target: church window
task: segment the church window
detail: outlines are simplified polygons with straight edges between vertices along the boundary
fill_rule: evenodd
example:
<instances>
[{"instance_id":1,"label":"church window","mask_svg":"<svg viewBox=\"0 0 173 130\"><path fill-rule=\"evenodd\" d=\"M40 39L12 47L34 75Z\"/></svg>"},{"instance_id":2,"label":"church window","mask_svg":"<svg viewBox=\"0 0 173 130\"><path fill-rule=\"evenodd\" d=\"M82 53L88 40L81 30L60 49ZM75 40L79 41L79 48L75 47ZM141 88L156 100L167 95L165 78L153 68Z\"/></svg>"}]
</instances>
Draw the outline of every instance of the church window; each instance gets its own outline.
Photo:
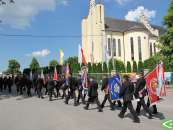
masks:
<instances>
[{"instance_id":1,"label":"church window","mask_svg":"<svg viewBox=\"0 0 173 130\"><path fill-rule=\"evenodd\" d=\"M152 55L152 43L150 43L150 58Z\"/></svg>"},{"instance_id":2,"label":"church window","mask_svg":"<svg viewBox=\"0 0 173 130\"><path fill-rule=\"evenodd\" d=\"M121 55L121 41L122 40L118 39L118 50L119 58Z\"/></svg>"},{"instance_id":3,"label":"church window","mask_svg":"<svg viewBox=\"0 0 173 130\"><path fill-rule=\"evenodd\" d=\"M117 40L113 39L113 51L112 49L113 53L113 56L116 56L116 41Z\"/></svg>"},{"instance_id":4,"label":"church window","mask_svg":"<svg viewBox=\"0 0 173 130\"><path fill-rule=\"evenodd\" d=\"M133 37L130 38L131 51L131 60L134 60L134 44Z\"/></svg>"},{"instance_id":5,"label":"church window","mask_svg":"<svg viewBox=\"0 0 173 130\"><path fill-rule=\"evenodd\" d=\"M111 55L111 40L112 39L108 38L108 51L110 57Z\"/></svg>"},{"instance_id":6,"label":"church window","mask_svg":"<svg viewBox=\"0 0 173 130\"><path fill-rule=\"evenodd\" d=\"M141 37L138 37L138 48L139 56L139 60L143 61L142 60L142 56L141 43Z\"/></svg>"}]
</instances>

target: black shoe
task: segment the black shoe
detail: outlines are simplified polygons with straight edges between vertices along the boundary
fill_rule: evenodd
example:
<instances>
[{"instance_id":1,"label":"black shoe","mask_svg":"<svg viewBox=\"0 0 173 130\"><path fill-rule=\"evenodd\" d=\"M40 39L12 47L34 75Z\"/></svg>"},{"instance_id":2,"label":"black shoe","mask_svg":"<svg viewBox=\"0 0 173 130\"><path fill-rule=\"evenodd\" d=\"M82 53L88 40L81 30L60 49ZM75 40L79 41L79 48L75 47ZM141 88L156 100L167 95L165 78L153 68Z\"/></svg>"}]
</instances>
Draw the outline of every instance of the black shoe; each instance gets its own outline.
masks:
<instances>
[{"instance_id":1,"label":"black shoe","mask_svg":"<svg viewBox=\"0 0 173 130\"><path fill-rule=\"evenodd\" d=\"M68 104L68 102L66 101L63 102L66 104Z\"/></svg>"},{"instance_id":2,"label":"black shoe","mask_svg":"<svg viewBox=\"0 0 173 130\"><path fill-rule=\"evenodd\" d=\"M101 109L99 109L98 112L103 112L103 110Z\"/></svg>"},{"instance_id":3,"label":"black shoe","mask_svg":"<svg viewBox=\"0 0 173 130\"><path fill-rule=\"evenodd\" d=\"M121 118L124 118L124 115L121 114L117 115Z\"/></svg>"},{"instance_id":4,"label":"black shoe","mask_svg":"<svg viewBox=\"0 0 173 130\"><path fill-rule=\"evenodd\" d=\"M140 123L140 120L138 119L136 119L132 122L136 123Z\"/></svg>"},{"instance_id":5,"label":"black shoe","mask_svg":"<svg viewBox=\"0 0 173 130\"><path fill-rule=\"evenodd\" d=\"M87 110L88 110L88 107L85 106L84 109Z\"/></svg>"}]
</instances>

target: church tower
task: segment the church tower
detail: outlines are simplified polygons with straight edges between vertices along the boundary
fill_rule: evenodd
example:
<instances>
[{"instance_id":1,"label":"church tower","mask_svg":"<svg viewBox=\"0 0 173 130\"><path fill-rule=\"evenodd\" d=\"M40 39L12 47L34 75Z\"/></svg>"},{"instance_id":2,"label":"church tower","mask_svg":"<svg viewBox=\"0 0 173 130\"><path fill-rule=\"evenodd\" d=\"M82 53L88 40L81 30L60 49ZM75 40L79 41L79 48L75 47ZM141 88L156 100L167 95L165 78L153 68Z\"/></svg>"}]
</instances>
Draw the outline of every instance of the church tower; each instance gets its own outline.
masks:
<instances>
[{"instance_id":1,"label":"church tower","mask_svg":"<svg viewBox=\"0 0 173 130\"><path fill-rule=\"evenodd\" d=\"M104 39L105 34L104 33L104 5L100 3L101 4L97 4L96 1L97 0L90 0L89 3L89 12L87 17L82 20L82 47L86 56L86 61L88 62L95 63L102 62L103 60L103 55L104 41L105 37Z\"/></svg>"}]
</instances>

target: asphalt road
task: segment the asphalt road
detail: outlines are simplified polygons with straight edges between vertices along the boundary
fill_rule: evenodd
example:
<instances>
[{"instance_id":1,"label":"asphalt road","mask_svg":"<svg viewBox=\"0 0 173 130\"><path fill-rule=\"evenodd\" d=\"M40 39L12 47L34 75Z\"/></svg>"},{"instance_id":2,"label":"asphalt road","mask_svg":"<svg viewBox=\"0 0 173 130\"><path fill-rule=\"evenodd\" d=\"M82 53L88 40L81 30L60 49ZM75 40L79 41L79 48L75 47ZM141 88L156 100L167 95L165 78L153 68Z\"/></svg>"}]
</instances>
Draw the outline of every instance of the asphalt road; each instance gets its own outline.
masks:
<instances>
[{"instance_id":1,"label":"asphalt road","mask_svg":"<svg viewBox=\"0 0 173 130\"><path fill-rule=\"evenodd\" d=\"M68 106L64 104L63 100L60 99L49 102L47 96L43 100L36 97L29 98L21 96L16 96L15 94L11 95L5 94L0 93L0 130L163 130L162 123L162 119L173 119L173 90L169 90L168 95L165 100L157 104L159 112L160 113L151 120L148 119L144 111L140 117L141 121L139 124L133 123L132 118L128 110L124 119L120 119L118 116L120 110L116 109L115 111L111 111L108 106L103 109L105 110L101 113L97 112L96 105L91 105L89 110L84 110L82 105L74 108L72 100ZM102 102L103 97L101 93L99 98ZM136 106L136 100L132 103Z\"/></svg>"}]
</instances>

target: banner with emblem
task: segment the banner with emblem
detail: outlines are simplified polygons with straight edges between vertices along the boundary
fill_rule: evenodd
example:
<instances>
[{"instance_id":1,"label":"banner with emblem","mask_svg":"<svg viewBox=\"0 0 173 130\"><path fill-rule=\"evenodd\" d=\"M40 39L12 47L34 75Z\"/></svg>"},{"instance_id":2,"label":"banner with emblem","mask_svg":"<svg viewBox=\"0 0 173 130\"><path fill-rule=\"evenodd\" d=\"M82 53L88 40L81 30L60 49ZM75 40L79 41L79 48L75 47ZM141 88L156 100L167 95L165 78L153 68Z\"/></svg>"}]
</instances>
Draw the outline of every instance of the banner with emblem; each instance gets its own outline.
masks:
<instances>
[{"instance_id":1,"label":"banner with emblem","mask_svg":"<svg viewBox=\"0 0 173 130\"><path fill-rule=\"evenodd\" d=\"M118 76L113 76L115 77L111 77L109 80L109 89L111 100L118 100L120 98L119 95L120 92L122 87L120 80L120 77Z\"/></svg>"}]
</instances>

